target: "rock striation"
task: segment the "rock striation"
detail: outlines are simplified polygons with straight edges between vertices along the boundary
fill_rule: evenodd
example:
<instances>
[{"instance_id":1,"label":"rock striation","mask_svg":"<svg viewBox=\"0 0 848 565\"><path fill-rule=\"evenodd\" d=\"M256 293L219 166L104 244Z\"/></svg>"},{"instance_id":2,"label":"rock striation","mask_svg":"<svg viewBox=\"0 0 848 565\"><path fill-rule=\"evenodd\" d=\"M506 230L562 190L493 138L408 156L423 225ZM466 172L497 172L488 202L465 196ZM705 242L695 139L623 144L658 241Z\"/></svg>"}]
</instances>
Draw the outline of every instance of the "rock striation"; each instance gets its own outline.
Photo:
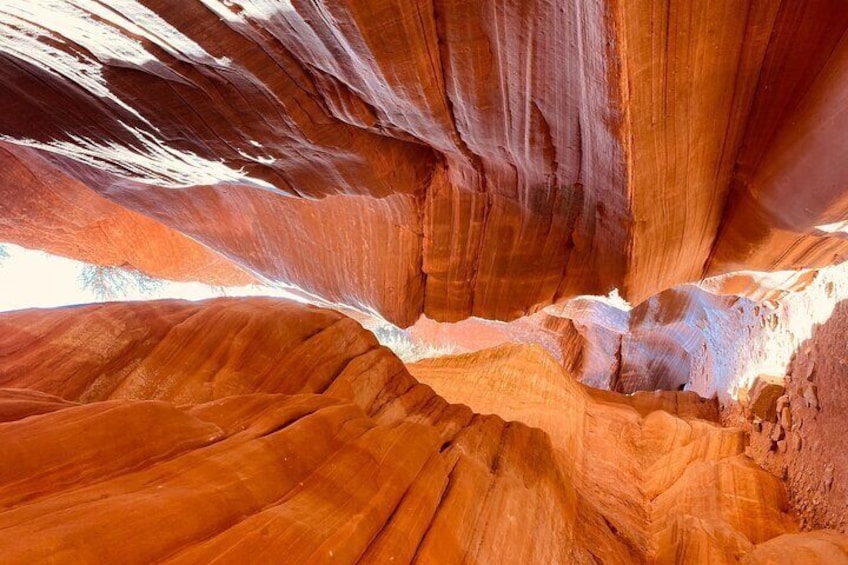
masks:
<instances>
[{"instance_id":1,"label":"rock striation","mask_svg":"<svg viewBox=\"0 0 848 565\"><path fill-rule=\"evenodd\" d=\"M691 390L706 398L717 397L726 407L748 396L759 375L773 375L781 379L791 364L794 352L834 315L848 296L848 265L839 265L822 269L768 274L748 272L710 278L697 285L682 285L662 292L634 307L614 297L578 297L544 308L540 312L508 323L474 318L454 323L439 323L423 317L408 332L423 345L460 352L470 352L507 343L540 345L581 382L597 388L628 393L641 390ZM772 402L781 394L771 395Z\"/></svg>"},{"instance_id":2,"label":"rock striation","mask_svg":"<svg viewBox=\"0 0 848 565\"><path fill-rule=\"evenodd\" d=\"M824 266L844 256L845 172L839 162L844 126L848 9L842 1L705 3L681 1L413 0L263 2L256 0L126 0L110 6L86 0L10 0L0 10L0 86L4 92L0 140L34 156L21 164L37 177L45 160L69 178L50 189L62 193L88 187L118 206L164 224L153 243L178 231L257 276L294 285L325 299L378 313L402 327L412 325L422 313L441 322L474 317L510 320L579 294L605 294L615 288L634 304L674 285L741 268L773 269ZM55 209L71 226L86 221L87 213L65 199ZM21 229L40 220L34 211L19 215ZM26 200L25 186L7 198ZM191 262L174 270L194 273Z\"/></svg>"},{"instance_id":3,"label":"rock striation","mask_svg":"<svg viewBox=\"0 0 848 565\"><path fill-rule=\"evenodd\" d=\"M255 278L224 257L179 232L143 215L123 207L102 196L54 165L38 151L8 143L0 143L0 242L9 242L98 265L124 267L158 278L173 280L203 280L210 284L238 286L256 282Z\"/></svg>"},{"instance_id":4,"label":"rock striation","mask_svg":"<svg viewBox=\"0 0 848 565\"><path fill-rule=\"evenodd\" d=\"M654 562L765 563L775 555L823 563L848 561L848 540L832 532L799 533L788 513L782 483L744 457L744 433L717 425L717 405L689 393L649 393L629 397L580 386L538 346L511 346L416 364L409 369L355 322L338 313L277 300L252 298L186 302L123 303L0 314L0 505L0 539L6 563L29 563L38 560L207 563L274 562L521 562L533 563Z\"/></svg>"},{"instance_id":5,"label":"rock striation","mask_svg":"<svg viewBox=\"0 0 848 565\"><path fill-rule=\"evenodd\" d=\"M847 563L848 541L844 533L846 526L842 339L848 287L847 234L848 6L844 1L530 0L6 0L0 7L0 239L101 265L128 267L157 277L229 285L282 282L314 300L392 322L426 343L451 343L466 353L405 365L355 321L337 312L268 299L99 305L0 314L0 545L4 563L60 562L629 563Z\"/></svg>"},{"instance_id":6,"label":"rock striation","mask_svg":"<svg viewBox=\"0 0 848 565\"><path fill-rule=\"evenodd\" d=\"M399 360L352 320L334 312L266 299L243 299L194 304L167 302L105 305L43 312L33 311L3 315L0 380L14 411L0 408L11 420L1 432L5 521L0 540L7 563L28 563L49 558L65 561L180 562L344 562L457 562L465 558L484 561L585 562L592 559L575 520L573 487L563 480L546 433L493 416L478 416L465 406L450 405L411 377ZM631 553L610 535L606 545L593 551L625 556Z\"/></svg>"}]
</instances>

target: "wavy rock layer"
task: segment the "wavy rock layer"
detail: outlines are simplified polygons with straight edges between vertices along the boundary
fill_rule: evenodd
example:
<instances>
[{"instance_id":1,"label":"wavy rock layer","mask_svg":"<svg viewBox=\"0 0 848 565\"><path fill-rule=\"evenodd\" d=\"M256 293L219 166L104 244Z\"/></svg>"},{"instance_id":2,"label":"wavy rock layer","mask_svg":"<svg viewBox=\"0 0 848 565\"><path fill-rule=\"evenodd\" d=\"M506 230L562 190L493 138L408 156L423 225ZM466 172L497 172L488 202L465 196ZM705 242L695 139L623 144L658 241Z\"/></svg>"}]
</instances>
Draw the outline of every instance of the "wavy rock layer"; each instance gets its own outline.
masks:
<instances>
[{"instance_id":1,"label":"wavy rock layer","mask_svg":"<svg viewBox=\"0 0 848 565\"><path fill-rule=\"evenodd\" d=\"M544 432L447 403L409 376L400 362L355 323L337 313L267 300L251 299L194 305L167 303L104 306L3 315L2 382L6 388L0 410L6 420L41 414L2 425L4 521L0 536L6 562L26 563L52 558L62 561L181 562L398 562L520 561L544 563L592 561L575 519L574 489L562 476ZM607 550L621 556L629 553L609 535ZM45 395L49 390L75 402Z\"/></svg>"},{"instance_id":2,"label":"wavy rock layer","mask_svg":"<svg viewBox=\"0 0 848 565\"><path fill-rule=\"evenodd\" d=\"M689 394L669 393L628 397L591 391L574 382L539 348L513 347L414 365L414 373L450 399L471 405L450 404L410 375L403 365L355 322L337 313L269 299L223 299L200 304L172 302L117 304L0 315L0 445L0 538L6 562L58 561L185 562L398 562L673 562L678 556L714 564L777 554L791 559L801 554L825 564L848 560L846 539L831 533L799 534L786 513L782 484L742 456L743 434L716 425L716 405Z\"/></svg>"},{"instance_id":3,"label":"wavy rock layer","mask_svg":"<svg viewBox=\"0 0 848 565\"><path fill-rule=\"evenodd\" d=\"M718 397L723 406L736 402L760 374L783 375L790 366L793 356L848 296L848 267L843 265L817 270L771 274L743 273L706 279L699 286L683 285L664 291L632 308L620 301L601 297L581 297L544 308L541 312L507 323L473 318L446 325L422 317L408 332L421 343L434 348L470 352L507 343L540 345L581 382L602 389L628 393L640 390L673 390L684 388L705 397Z\"/></svg>"},{"instance_id":4,"label":"wavy rock layer","mask_svg":"<svg viewBox=\"0 0 848 565\"><path fill-rule=\"evenodd\" d=\"M745 268L767 271L803 267L821 267L844 260L848 205L844 188L848 179L848 164L836 155L844 155L848 146L843 133L848 125L846 106L848 79L848 11L842 2L826 0L814 2L780 2L743 143L737 157L736 172L721 231L709 269L713 273Z\"/></svg>"},{"instance_id":5,"label":"wavy rock layer","mask_svg":"<svg viewBox=\"0 0 848 565\"><path fill-rule=\"evenodd\" d=\"M111 6L85 0L11 0L0 9L0 83L5 93L0 125L1 140L40 151L70 178L52 189L62 192L81 182L116 203L162 222L261 276L297 285L326 299L376 311L401 326L411 325L422 313L444 322L475 316L510 320L576 294L604 294L616 287L634 303L672 285L740 267L778 268L830 263L843 254L842 223L848 207L841 195L847 172L839 163L844 116L847 7L840 1L699 3L674 0L643 1L447 0L313 1L127 0ZM61 215L73 223L86 214L70 206Z\"/></svg>"},{"instance_id":6,"label":"wavy rock layer","mask_svg":"<svg viewBox=\"0 0 848 565\"><path fill-rule=\"evenodd\" d=\"M210 284L239 286L256 282L255 278L224 257L186 236L158 222L110 201L50 163L41 152L0 141L0 242L9 242L98 265L127 267L157 278L173 280L202 280Z\"/></svg>"}]
</instances>

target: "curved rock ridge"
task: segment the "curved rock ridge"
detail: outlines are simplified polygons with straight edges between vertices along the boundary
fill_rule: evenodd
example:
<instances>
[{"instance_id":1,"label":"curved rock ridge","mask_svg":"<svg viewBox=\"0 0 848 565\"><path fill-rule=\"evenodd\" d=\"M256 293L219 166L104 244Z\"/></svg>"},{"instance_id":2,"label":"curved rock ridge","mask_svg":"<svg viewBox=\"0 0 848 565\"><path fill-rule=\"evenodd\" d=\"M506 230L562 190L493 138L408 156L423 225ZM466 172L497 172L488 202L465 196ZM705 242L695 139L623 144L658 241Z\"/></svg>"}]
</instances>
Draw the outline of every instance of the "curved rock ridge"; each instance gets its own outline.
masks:
<instances>
[{"instance_id":1,"label":"curved rock ridge","mask_svg":"<svg viewBox=\"0 0 848 565\"><path fill-rule=\"evenodd\" d=\"M8 0L0 10L0 84L4 92L0 140L37 151L70 178L50 189L62 192L81 182L114 202L177 230L261 277L292 284L325 299L376 312L400 326L410 326L422 313L439 321L457 321L471 316L510 320L578 294L604 294L617 287L633 303L680 283L739 268L775 269L825 265L843 258L846 170L838 163L846 114L843 110L848 9L842 1L710 3L668 0L638 2L517 0L294 0L272 3L249 0L125 0L111 5L87 0ZM71 204L63 214L72 225L82 213Z\"/></svg>"},{"instance_id":2,"label":"curved rock ridge","mask_svg":"<svg viewBox=\"0 0 848 565\"><path fill-rule=\"evenodd\" d=\"M256 278L216 252L155 220L121 206L102 196L51 163L41 152L12 144L0 142L0 240L98 265L130 268L156 278L172 280L201 280L213 285L239 286L257 282Z\"/></svg>"},{"instance_id":3,"label":"curved rock ridge","mask_svg":"<svg viewBox=\"0 0 848 565\"><path fill-rule=\"evenodd\" d=\"M768 275L746 272L710 278L697 285L682 285L662 292L634 307L608 297L577 297L508 323L473 318L448 325L423 318L407 331L419 343L434 348L450 348L457 352L470 352L507 343L537 344L554 356L561 365L581 382L599 389L629 393L640 390L691 390L706 398L717 397L724 407L741 398L759 374L784 375L794 354L819 326L826 323L848 295L848 268L845 264L816 270L774 272Z\"/></svg>"},{"instance_id":4,"label":"curved rock ridge","mask_svg":"<svg viewBox=\"0 0 848 565\"><path fill-rule=\"evenodd\" d=\"M468 559L481 562L593 562L584 525L576 521L574 488L561 474L545 432L493 416L474 415L467 407L449 404L409 376L401 362L356 323L335 312L264 299L242 299L193 304L170 302L108 305L50 311L32 311L1 315L0 380L14 412L0 400L0 413L25 417L27 401L36 415L0 425L3 452L0 490L4 493L0 541L7 563L28 563L49 558L64 562L242 562L451 563ZM631 552L608 531L593 552L607 561L632 560ZM584 518L595 525L604 523L596 513ZM48 389L74 402L44 395Z\"/></svg>"},{"instance_id":5,"label":"curved rock ridge","mask_svg":"<svg viewBox=\"0 0 848 565\"><path fill-rule=\"evenodd\" d=\"M467 319L454 323L441 323L422 316L408 331L414 340L438 348L449 348L458 353L472 352L504 344L535 344L541 346L561 364L566 371L583 383L604 390L617 390L622 362L620 355L623 339L629 330L631 317L628 305L596 297L578 297L546 308L539 312L507 323L476 318Z\"/></svg>"},{"instance_id":6,"label":"curved rock ridge","mask_svg":"<svg viewBox=\"0 0 848 565\"><path fill-rule=\"evenodd\" d=\"M847 538L827 531L801 535L786 512L783 485L742 456L743 433L716 425L717 405L689 393L652 393L629 397L587 389L576 382L538 347L512 346L412 365L416 381L399 360L357 324L339 313L277 300L252 298L187 302L124 303L0 314L0 468L0 540L6 562L208 562L388 562L667 563L684 561L709 563L766 562L774 555L830 564L848 560Z\"/></svg>"},{"instance_id":7,"label":"curved rock ridge","mask_svg":"<svg viewBox=\"0 0 848 565\"><path fill-rule=\"evenodd\" d=\"M848 562L848 536L827 532L821 543L809 534L783 534L798 531L785 512L786 500L780 480L756 466L745 454L745 434L739 429L718 427L716 405L689 393L640 393L632 397L587 388L567 378L560 367L538 346L508 345L479 352L418 362L409 366L411 373L450 401L466 403L476 412L493 412L548 431L554 447L575 478L578 490L592 493L591 503L598 508L615 534L653 563L718 563L757 562L756 554L772 555L775 544L785 548L787 563L802 556L805 563ZM784 536L762 550L752 551L777 536ZM807 552L802 546L818 547L818 551Z\"/></svg>"},{"instance_id":8,"label":"curved rock ridge","mask_svg":"<svg viewBox=\"0 0 848 565\"><path fill-rule=\"evenodd\" d=\"M825 0L814 2L780 2L751 113L737 159L731 193L721 230L708 271L714 273L743 269L767 271L804 267L822 267L845 260L846 222L848 215L845 187L848 176L848 167L842 158L848 146L843 133L848 125L846 102L848 95L848 8L838 1Z\"/></svg>"}]
</instances>

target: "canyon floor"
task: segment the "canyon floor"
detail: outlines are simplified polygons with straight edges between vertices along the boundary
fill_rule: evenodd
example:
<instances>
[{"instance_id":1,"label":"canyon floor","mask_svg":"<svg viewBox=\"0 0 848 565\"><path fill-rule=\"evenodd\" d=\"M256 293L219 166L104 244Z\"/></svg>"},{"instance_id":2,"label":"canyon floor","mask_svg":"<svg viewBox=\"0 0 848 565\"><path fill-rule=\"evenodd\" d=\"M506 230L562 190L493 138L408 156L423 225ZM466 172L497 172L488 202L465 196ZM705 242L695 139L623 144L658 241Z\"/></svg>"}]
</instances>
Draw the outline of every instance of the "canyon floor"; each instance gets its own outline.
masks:
<instances>
[{"instance_id":1,"label":"canyon floor","mask_svg":"<svg viewBox=\"0 0 848 565\"><path fill-rule=\"evenodd\" d=\"M755 464L744 429L721 426L718 402L687 392L639 392L629 395L583 386L539 345L512 344L405 365L367 330L340 313L267 297L199 302L156 301L12 312L0 315L0 450L0 538L5 562L197 562L423 562L702 563L842 562L848 560L848 536L835 531L801 528L791 510L784 481ZM842 500L839 482L829 504ZM830 400L822 398L823 416Z\"/></svg>"}]
</instances>

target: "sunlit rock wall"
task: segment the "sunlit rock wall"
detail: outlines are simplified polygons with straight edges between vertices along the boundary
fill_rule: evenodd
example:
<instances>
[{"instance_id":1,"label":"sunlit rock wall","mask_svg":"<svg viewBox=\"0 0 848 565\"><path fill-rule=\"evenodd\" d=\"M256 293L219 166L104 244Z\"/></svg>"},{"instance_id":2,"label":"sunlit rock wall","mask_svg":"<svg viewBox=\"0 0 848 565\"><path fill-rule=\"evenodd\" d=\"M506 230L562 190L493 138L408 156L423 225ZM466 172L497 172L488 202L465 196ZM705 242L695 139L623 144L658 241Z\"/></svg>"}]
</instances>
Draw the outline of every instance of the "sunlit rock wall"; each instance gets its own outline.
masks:
<instances>
[{"instance_id":1,"label":"sunlit rock wall","mask_svg":"<svg viewBox=\"0 0 848 565\"><path fill-rule=\"evenodd\" d=\"M10 0L0 9L0 83L4 92L0 139L39 153L58 170L114 202L184 234L259 277L292 284L325 299L378 313L400 326L412 325L422 313L441 322L479 317L510 320L578 294L605 294L616 288L633 304L681 283L732 270L822 266L842 259L846 206L840 192L846 176L838 158L844 119L842 99L848 7L839 1L702 3L679 0L649 1L435 0L352 2L340 0L268 2L127 0L108 5L87 0ZM73 204L57 203L62 216L75 221ZM21 227L19 238L43 241Z\"/></svg>"},{"instance_id":2,"label":"sunlit rock wall","mask_svg":"<svg viewBox=\"0 0 848 565\"><path fill-rule=\"evenodd\" d=\"M816 327L827 322L837 305L848 297L848 266L837 266L815 271L765 274L749 273L708 279L700 286L686 285L665 291L632 308L622 301L599 297L580 297L545 309L536 314L509 323L472 319L453 324L440 324L423 318L409 332L423 343L460 352L473 351L505 343L535 343L541 345L582 382L599 388L629 392L640 390L674 390L684 388L705 397L717 396L725 404L739 398L758 374L785 374L797 349L815 332Z\"/></svg>"},{"instance_id":3,"label":"sunlit rock wall","mask_svg":"<svg viewBox=\"0 0 848 565\"><path fill-rule=\"evenodd\" d=\"M199 563L210 562L425 562L624 563L685 561L699 563L765 562L762 553L832 563L846 555L846 538L831 531L802 534L786 511L786 495L780 481L743 456L744 433L717 425L717 404L686 392L646 393L628 396L584 388L538 346L507 346L475 354L429 361L407 368L356 323L336 312L270 299L248 298L192 303L172 301L125 303L0 314L0 533L5 563L29 563L40 560Z\"/></svg>"}]
</instances>

